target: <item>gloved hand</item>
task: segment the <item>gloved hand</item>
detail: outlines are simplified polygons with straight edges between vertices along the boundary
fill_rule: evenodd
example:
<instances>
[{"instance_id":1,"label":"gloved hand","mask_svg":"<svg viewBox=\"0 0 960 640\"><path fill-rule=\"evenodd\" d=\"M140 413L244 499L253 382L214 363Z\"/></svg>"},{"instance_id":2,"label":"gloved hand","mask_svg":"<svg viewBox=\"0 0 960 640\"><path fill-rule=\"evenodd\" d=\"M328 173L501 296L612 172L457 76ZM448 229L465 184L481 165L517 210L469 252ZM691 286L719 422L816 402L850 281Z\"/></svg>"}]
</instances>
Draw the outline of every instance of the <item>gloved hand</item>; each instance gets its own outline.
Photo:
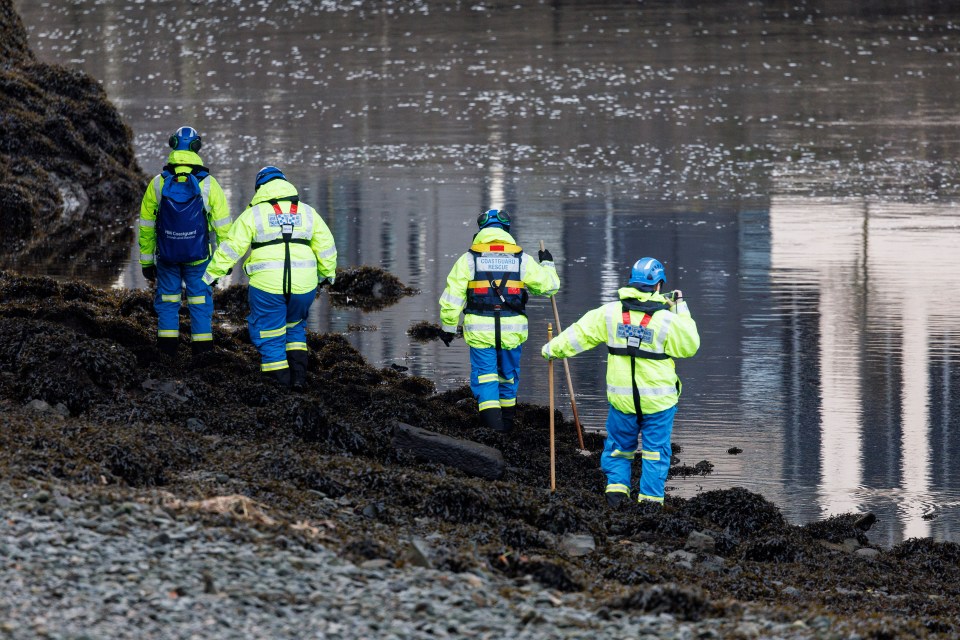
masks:
<instances>
[{"instance_id":1,"label":"gloved hand","mask_svg":"<svg viewBox=\"0 0 960 640\"><path fill-rule=\"evenodd\" d=\"M219 277L218 279L214 279L210 284L209 286L212 288L216 288L218 284L219 280Z\"/></svg>"},{"instance_id":2,"label":"gloved hand","mask_svg":"<svg viewBox=\"0 0 960 640\"><path fill-rule=\"evenodd\" d=\"M325 277L321 279L318 286L321 287L325 285L333 286L335 280L335 276L328 276L330 277Z\"/></svg>"},{"instance_id":3,"label":"gloved hand","mask_svg":"<svg viewBox=\"0 0 960 640\"><path fill-rule=\"evenodd\" d=\"M552 262L553 260L552 254L547 249L543 249L538 251L538 258L539 262L550 261Z\"/></svg>"},{"instance_id":4,"label":"gloved hand","mask_svg":"<svg viewBox=\"0 0 960 640\"><path fill-rule=\"evenodd\" d=\"M666 297L668 307L673 307L681 302L683 297L681 290L677 289L677 290L670 292L670 296Z\"/></svg>"},{"instance_id":5,"label":"gloved hand","mask_svg":"<svg viewBox=\"0 0 960 640\"><path fill-rule=\"evenodd\" d=\"M449 347L453 339L455 334L447 331L442 331L439 336L441 341L448 347Z\"/></svg>"},{"instance_id":6,"label":"gloved hand","mask_svg":"<svg viewBox=\"0 0 960 640\"><path fill-rule=\"evenodd\" d=\"M142 265L141 269L143 277L148 281L153 282L156 280L157 275L156 264L150 265Z\"/></svg>"},{"instance_id":7,"label":"gloved hand","mask_svg":"<svg viewBox=\"0 0 960 640\"><path fill-rule=\"evenodd\" d=\"M228 276L232 274L233 268L234 267L230 267L226 272L227 277Z\"/></svg>"},{"instance_id":8,"label":"gloved hand","mask_svg":"<svg viewBox=\"0 0 960 640\"><path fill-rule=\"evenodd\" d=\"M549 344L545 344L541 350L541 355L544 359L548 361L556 358L551 354L548 348Z\"/></svg>"}]
</instances>

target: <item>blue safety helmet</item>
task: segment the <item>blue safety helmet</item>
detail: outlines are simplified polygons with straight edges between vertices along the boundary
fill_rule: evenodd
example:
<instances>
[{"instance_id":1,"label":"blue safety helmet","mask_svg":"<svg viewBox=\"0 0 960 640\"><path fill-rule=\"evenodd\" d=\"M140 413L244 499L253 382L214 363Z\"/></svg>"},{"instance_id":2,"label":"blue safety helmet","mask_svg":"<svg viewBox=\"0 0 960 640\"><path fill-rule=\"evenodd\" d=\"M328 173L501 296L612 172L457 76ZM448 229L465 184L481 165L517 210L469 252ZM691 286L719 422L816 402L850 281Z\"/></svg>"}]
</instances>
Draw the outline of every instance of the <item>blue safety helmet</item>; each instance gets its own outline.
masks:
<instances>
[{"instance_id":1,"label":"blue safety helmet","mask_svg":"<svg viewBox=\"0 0 960 640\"><path fill-rule=\"evenodd\" d=\"M187 126L182 126L174 134L170 136L168 143L171 148L175 150L188 150L195 153L200 150L202 143L200 135L194 128Z\"/></svg>"},{"instance_id":2,"label":"blue safety helmet","mask_svg":"<svg viewBox=\"0 0 960 640\"><path fill-rule=\"evenodd\" d=\"M510 229L511 220L508 212L504 210L490 209L480 214L477 219L478 227L482 229L489 227L498 227L506 231Z\"/></svg>"},{"instance_id":3,"label":"blue safety helmet","mask_svg":"<svg viewBox=\"0 0 960 640\"><path fill-rule=\"evenodd\" d=\"M630 279L628 284L633 285L639 285L654 286L660 282L666 283L665 271L661 262L651 257L644 257L635 262L632 268Z\"/></svg>"},{"instance_id":4,"label":"blue safety helmet","mask_svg":"<svg viewBox=\"0 0 960 640\"><path fill-rule=\"evenodd\" d=\"M276 179L286 180L285 176L280 169L274 166L264 166L257 174L255 184L255 190L259 189L260 187L269 182Z\"/></svg>"}]
</instances>

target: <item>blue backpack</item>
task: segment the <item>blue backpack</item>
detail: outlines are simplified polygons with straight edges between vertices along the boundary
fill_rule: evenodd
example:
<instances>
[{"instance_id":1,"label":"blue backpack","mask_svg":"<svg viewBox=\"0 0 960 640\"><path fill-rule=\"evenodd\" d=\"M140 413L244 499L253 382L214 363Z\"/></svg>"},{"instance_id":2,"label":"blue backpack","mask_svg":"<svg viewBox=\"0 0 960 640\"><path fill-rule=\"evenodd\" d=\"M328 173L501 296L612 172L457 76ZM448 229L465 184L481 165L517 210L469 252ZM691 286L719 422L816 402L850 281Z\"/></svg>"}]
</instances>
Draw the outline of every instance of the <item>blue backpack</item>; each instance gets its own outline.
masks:
<instances>
[{"instance_id":1,"label":"blue backpack","mask_svg":"<svg viewBox=\"0 0 960 640\"><path fill-rule=\"evenodd\" d=\"M204 167L196 167L189 173L174 173L171 166L167 165L153 183L159 205L156 224L157 234L156 254L158 259L170 263L189 263L205 259L210 255L206 209L210 186L209 173ZM160 187L161 177L163 181L162 191Z\"/></svg>"}]
</instances>

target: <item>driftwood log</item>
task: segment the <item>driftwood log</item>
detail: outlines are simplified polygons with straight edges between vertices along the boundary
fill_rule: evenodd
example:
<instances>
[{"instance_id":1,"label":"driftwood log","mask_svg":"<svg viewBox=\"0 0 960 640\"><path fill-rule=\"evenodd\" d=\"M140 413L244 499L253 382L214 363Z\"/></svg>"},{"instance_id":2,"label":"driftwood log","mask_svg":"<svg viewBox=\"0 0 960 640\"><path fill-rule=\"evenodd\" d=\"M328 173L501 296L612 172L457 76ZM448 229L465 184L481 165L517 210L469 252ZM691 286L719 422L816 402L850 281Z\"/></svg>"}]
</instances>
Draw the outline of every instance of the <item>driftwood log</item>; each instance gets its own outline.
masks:
<instances>
[{"instance_id":1,"label":"driftwood log","mask_svg":"<svg viewBox=\"0 0 960 640\"><path fill-rule=\"evenodd\" d=\"M439 463L459 469L470 475L487 479L500 479L505 469L505 461L500 451L492 447L471 441L454 438L402 423L396 423L393 434L393 443L395 448L411 452L420 460Z\"/></svg>"}]
</instances>

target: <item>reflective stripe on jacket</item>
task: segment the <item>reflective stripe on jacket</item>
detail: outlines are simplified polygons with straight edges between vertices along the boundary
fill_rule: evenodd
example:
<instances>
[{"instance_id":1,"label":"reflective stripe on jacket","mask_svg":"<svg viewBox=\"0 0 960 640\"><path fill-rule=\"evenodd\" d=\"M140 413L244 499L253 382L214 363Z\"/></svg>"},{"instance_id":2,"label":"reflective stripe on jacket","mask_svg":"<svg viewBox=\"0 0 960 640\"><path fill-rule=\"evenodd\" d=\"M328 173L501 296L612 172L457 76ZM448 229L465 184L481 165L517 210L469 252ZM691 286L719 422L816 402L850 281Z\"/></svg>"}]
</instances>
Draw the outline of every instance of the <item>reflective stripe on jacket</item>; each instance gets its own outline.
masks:
<instances>
[{"instance_id":1,"label":"reflective stripe on jacket","mask_svg":"<svg viewBox=\"0 0 960 640\"><path fill-rule=\"evenodd\" d=\"M337 253L333 236L325 223L313 207L298 201L295 214L291 215L292 201L298 194L294 186L285 180L273 180L258 189L249 207L234 221L229 235L218 247L204 275L204 281L208 283L223 276L254 244L272 243L252 249L243 267L250 279L250 286L270 293L283 294L283 277L286 249L284 242L270 243L282 237L281 223L292 223L293 231L290 244L291 293L306 293L316 289L320 278L335 278ZM276 200L281 213L278 217L271 200Z\"/></svg>"},{"instance_id":2,"label":"reflective stripe on jacket","mask_svg":"<svg viewBox=\"0 0 960 640\"><path fill-rule=\"evenodd\" d=\"M658 310L651 314L641 341L640 349L651 354L664 354L669 357L665 359L635 358L635 380L643 413L653 413L667 409L676 404L680 393L680 382L675 370L674 359L694 356L700 345L699 334L686 302L681 302L672 310ZM636 332L618 330L618 325L623 325L623 300L663 303L667 300L658 293L642 292L632 287L625 287L617 291L620 299L590 311L543 347L543 354L548 357L559 358L572 356L601 344L619 350L628 346L628 336ZM606 380L608 400L613 407L625 413L635 413L630 356L608 354ZM630 309L630 325L639 327L644 313Z\"/></svg>"},{"instance_id":3,"label":"reflective stripe on jacket","mask_svg":"<svg viewBox=\"0 0 960 640\"><path fill-rule=\"evenodd\" d=\"M459 257L448 275L446 287L440 298L441 320L444 330L453 332L457 329L460 313L466 308L469 284L477 281L475 274L475 255L469 251ZM538 262L526 253L520 253L519 280L530 294L552 296L559 290L560 282L553 261ZM469 346L477 348L495 347L495 317L466 313L463 320L464 338ZM523 314L501 318L501 348L512 350L527 340L527 319ZM480 230L474 239L474 245L517 245L512 236L504 230L494 227Z\"/></svg>"},{"instance_id":4,"label":"reflective stripe on jacket","mask_svg":"<svg viewBox=\"0 0 960 640\"><path fill-rule=\"evenodd\" d=\"M156 260L156 221L160 197L164 182L162 175L157 174L147 187L141 202L138 239L141 265L153 265ZM219 183L210 174L200 184L207 216L208 229L213 232L218 245L225 240L230 229L231 219L226 197ZM188 172L194 167L204 165L199 155L192 151L176 150L168 155L168 164L174 166L177 172ZM200 260L190 264L198 264L204 261Z\"/></svg>"}]
</instances>

